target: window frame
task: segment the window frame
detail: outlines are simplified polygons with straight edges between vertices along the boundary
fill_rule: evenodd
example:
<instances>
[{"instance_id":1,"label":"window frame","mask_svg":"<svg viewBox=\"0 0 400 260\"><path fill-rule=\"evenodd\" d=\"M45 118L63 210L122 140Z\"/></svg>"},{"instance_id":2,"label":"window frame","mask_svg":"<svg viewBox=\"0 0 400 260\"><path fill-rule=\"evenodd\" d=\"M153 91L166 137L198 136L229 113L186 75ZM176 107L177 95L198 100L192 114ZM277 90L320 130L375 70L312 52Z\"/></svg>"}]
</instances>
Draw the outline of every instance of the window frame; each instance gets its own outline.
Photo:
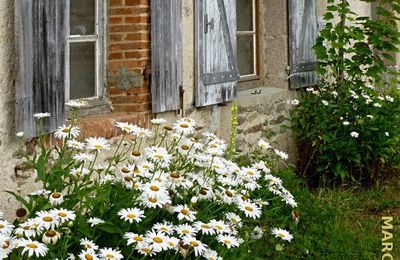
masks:
<instances>
[{"instance_id":1,"label":"window frame","mask_svg":"<svg viewBox=\"0 0 400 260\"><path fill-rule=\"evenodd\" d=\"M259 1L257 0L252 0L253 9L252 12L252 18L253 30L251 31L237 31L236 33L237 37L243 35L253 35L253 41L254 39L253 48L253 52L254 50L253 57L254 57L253 62L253 66L254 74L243 75L240 75L240 78L239 83L244 82L250 81L259 80L261 79L260 75L261 69L260 67L261 63L260 64L261 55L260 51L261 49L260 42L261 36L259 20L260 21L259 5Z\"/></svg>"},{"instance_id":2,"label":"window frame","mask_svg":"<svg viewBox=\"0 0 400 260\"><path fill-rule=\"evenodd\" d=\"M67 0L67 6L68 14L66 19L67 27L67 33L65 59L65 102L69 102L70 100L70 43L89 42L95 43L95 81L95 95L91 97L80 98L75 100L83 100L88 101L88 107L98 106L100 101L104 98L105 94L106 64L107 50L106 46L107 19L108 15L107 10L107 5L106 1L100 0L95 0L95 32L91 35L70 35L70 0Z\"/></svg>"}]
</instances>

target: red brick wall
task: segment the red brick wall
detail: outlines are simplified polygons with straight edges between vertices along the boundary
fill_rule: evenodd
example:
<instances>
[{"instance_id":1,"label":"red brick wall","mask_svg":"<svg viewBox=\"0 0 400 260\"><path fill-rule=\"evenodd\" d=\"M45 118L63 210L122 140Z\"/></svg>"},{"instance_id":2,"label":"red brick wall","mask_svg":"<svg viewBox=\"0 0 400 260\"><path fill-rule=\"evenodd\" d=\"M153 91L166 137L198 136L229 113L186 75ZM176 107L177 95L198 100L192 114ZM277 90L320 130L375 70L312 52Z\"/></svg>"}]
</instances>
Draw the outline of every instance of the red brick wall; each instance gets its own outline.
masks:
<instances>
[{"instance_id":1,"label":"red brick wall","mask_svg":"<svg viewBox=\"0 0 400 260\"><path fill-rule=\"evenodd\" d=\"M150 0L110 0L109 15L109 21L108 72L114 75L123 67L128 68L134 72L143 75L145 66L150 64L150 33L149 29L150 25ZM139 87L133 87L128 91L119 89L110 81L108 92L113 105L113 112L142 114L151 112L150 96L150 89L149 82L145 80L143 86Z\"/></svg>"}]
</instances>

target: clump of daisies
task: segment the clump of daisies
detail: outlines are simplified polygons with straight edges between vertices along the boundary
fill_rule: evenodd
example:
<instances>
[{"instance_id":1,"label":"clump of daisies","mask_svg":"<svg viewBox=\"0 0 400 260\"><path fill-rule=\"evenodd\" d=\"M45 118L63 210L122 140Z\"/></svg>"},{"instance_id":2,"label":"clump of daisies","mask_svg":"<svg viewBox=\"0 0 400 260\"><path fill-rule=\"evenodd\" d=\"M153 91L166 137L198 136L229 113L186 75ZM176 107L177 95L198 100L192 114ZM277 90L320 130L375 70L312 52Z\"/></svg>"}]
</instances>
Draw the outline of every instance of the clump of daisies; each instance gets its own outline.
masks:
<instances>
[{"instance_id":1,"label":"clump of daisies","mask_svg":"<svg viewBox=\"0 0 400 260\"><path fill-rule=\"evenodd\" d=\"M225 157L227 144L211 132L198 133L196 122L188 118L183 118L170 125L163 118L152 119L153 129L145 129L127 122L115 123L121 134L115 146L102 137L91 137L84 140L79 138L80 130L75 120L69 125L62 125L54 135L60 140L55 147L49 149L44 146L30 161L43 185L43 189L31 193L25 197L18 197L24 207L19 210L18 218L12 223L6 222L0 213L0 258L46 257L46 259L125 259L154 258L167 259L188 257L210 259L221 259L232 251L253 241L268 236L280 242L290 242L293 236L281 227L261 227L259 221L265 211L272 210L276 203L294 209L297 205L291 193L284 188L282 180L273 174L277 164L289 158L287 154L274 148L264 140L259 141L248 165L241 166ZM105 151L114 155L103 160L99 159Z\"/></svg>"}]
</instances>

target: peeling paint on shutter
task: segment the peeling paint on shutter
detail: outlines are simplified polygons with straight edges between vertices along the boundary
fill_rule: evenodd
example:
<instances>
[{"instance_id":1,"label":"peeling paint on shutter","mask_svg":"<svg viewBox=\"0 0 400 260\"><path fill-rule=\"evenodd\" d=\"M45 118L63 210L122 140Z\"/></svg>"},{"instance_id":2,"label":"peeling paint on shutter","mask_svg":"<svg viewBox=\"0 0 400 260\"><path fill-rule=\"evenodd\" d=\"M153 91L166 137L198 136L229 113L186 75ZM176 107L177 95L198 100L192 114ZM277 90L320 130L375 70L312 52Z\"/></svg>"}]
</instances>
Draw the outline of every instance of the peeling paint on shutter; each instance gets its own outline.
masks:
<instances>
[{"instance_id":1,"label":"peeling paint on shutter","mask_svg":"<svg viewBox=\"0 0 400 260\"><path fill-rule=\"evenodd\" d=\"M156 113L180 109L179 87L182 85L182 51L181 18L181 0L151 0L151 48L152 52L151 63L152 75L151 79L152 105L153 112Z\"/></svg>"},{"instance_id":2,"label":"peeling paint on shutter","mask_svg":"<svg viewBox=\"0 0 400 260\"><path fill-rule=\"evenodd\" d=\"M196 106L206 106L230 101L236 97L236 85L239 78L237 67L236 19L236 0L216 0L212 1L204 0L196 0L196 47Z\"/></svg>"},{"instance_id":3,"label":"peeling paint on shutter","mask_svg":"<svg viewBox=\"0 0 400 260\"><path fill-rule=\"evenodd\" d=\"M65 0L15 0L15 15L16 47L18 70L18 74L16 84L16 127L17 131L23 131L27 139L38 135L39 131L37 120L33 118L33 113L50 112L52 117L45 119L45 132L51 132L64 123L65 119L64 107L65 99L65 52L67 32L66 16L67 12Z\"/></svg>"},{"instance_id":4,"label":"peeling paint on shutter","mask_svg":"<svg viewBox=\"0 0 400 260\"><path fill-rule=\"evenodd\" d=\"M314 0L289 0L289 37L290 59L290 88L294 89L297 88L316 85L318 81L318 77L316 72L317 62L315 52L312 47L314 46L316 39L318 35L316 1Z\"/></svg>"}]
</instances>

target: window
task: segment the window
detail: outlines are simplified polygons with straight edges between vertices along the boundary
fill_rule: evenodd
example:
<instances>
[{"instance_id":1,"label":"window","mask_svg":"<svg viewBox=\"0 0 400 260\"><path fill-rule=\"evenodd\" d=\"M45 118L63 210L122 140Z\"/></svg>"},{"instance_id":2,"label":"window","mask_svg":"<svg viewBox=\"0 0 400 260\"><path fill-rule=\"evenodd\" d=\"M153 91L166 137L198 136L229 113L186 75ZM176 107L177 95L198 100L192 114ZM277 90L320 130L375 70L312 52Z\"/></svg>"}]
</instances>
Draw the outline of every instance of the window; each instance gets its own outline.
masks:
<instances>
[{"instance_id":1,"label":"window","mask_svg":"<svg viewBox=\"0 0 400 260\"><path fill-rule=\"evenodd\" d=\"M105 17L105 8L103 0L69 0L69 28L66 57L66 101L77 99L88 98L90 99L103 97L105 53L104 35Z\"/></svg>"},{"instance_id":2,"label":"window","mask_svg":"<svg viewBox=\"0 0 400 260\"><path fill-rule=\"evenodd\" d=\"M237 39L238 61L238 69L241 76L241 80L254 79L258 74L258 42L257 7L257 0L237 0Z\"/></svg>"}]
</instances>

